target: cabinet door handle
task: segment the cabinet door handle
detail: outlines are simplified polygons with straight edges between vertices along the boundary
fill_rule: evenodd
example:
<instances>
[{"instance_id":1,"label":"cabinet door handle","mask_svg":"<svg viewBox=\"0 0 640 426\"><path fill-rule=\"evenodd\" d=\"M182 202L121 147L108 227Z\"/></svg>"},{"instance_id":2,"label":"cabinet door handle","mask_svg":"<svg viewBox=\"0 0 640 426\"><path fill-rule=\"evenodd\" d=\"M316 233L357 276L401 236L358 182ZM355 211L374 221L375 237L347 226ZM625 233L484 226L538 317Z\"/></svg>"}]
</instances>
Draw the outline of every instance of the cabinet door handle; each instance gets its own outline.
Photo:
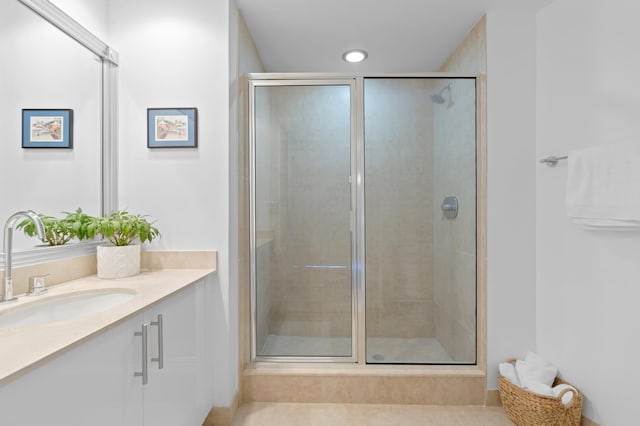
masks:
<instances>
[{"instance_id":1,"label":"cabinet door handle","mask_svg":"<svg viewBox=\"0 0 640 426\"><path fill-rule=\"evenodd\" d=\"M148 367L147 363L148 355L148 323L143 323L141 332L135 332L134 336L142 336L142 372L134 372L134 376L137 377L142 376L142 384L144 385L148 384Z\"/></svg>"},{"instance_id":2,"label":"cabinet door handle","mask_svg":"<svg viewBox=\"0 0 640 426\"><path fill-rule=\"evenodd\" d=\"M163 318L162 314L157 314L157 321L153 321L149 324L157 326L157 331L158 337L157 335L158 347L158 357L151 358L151 362L158 362L158 369L163 369L164 360L163 351Z\"/></svg>"}]
</instances>

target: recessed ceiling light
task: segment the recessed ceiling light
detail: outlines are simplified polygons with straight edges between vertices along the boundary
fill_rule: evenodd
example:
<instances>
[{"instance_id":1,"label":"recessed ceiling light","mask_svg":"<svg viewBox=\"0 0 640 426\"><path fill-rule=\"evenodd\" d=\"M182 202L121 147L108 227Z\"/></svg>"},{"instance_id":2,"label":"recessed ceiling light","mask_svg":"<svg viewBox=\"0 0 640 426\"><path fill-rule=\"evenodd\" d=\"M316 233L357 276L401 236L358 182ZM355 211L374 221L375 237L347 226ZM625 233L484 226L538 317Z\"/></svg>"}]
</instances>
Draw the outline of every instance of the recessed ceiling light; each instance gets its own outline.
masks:
<instances>
[{"instance_id":1,"label":"recessed ceiling light","mask_svg":"<svg viewBox=\"0 0 640 426\"><path fill-rule=\"evenodd\" d=\"M362 50L349 50L342 55L344 61L351 63L358 63L363 61L368 58L368 54L366 51Z\"/></svg>"}]
</instances>

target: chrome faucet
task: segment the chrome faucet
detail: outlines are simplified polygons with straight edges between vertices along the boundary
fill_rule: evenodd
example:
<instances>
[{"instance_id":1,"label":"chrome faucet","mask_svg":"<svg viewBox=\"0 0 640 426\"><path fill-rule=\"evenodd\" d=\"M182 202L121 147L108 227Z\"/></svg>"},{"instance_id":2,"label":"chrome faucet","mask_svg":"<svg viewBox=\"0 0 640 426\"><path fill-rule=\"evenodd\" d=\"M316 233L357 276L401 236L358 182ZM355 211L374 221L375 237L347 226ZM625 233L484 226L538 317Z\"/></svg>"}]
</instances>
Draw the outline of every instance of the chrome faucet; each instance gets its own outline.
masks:
<instances>
[{"instance_id":1,"label":"chrome faucet","mask_svg":"<svg viewBox=\"0 0 640 426\"><path fill-rule=\"evenodd\" d=\"M12 266L12 246L13 228L16 223L21 217L30 219L34 222L38 236L42 240L46 239L45 235L44 226L39 216L34 211L21 211L10 216L5 224L4 231L4 242L3 246L4 252L4 298L0 300L0 302L5 302L18 300L13 295Z\"/></svg>"}]
</instances>

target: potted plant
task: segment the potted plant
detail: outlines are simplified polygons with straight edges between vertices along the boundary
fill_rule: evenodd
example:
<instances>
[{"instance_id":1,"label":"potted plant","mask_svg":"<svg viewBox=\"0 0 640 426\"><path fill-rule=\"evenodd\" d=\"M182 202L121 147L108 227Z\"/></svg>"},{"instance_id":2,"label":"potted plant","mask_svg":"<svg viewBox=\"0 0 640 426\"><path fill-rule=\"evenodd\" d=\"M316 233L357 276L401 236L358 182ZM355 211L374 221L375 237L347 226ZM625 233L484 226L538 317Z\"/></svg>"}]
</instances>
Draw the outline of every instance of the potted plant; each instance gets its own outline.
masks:
<instances>
[{"instance_id":1,"label":"potted plant","mask_svg":"<svg viewBox=\"0 0 640 426\"><path fill-rule=\"evenodd\" d=\"M122 210L100 217L93 218L82 227L85 238L93 238L98 234L102 235L113 245L97 247L97 273L99 278L119 278L136 275L140 272L140 245L134 243L138 241L141 243L150 242L161 235L159 231L149 220L147 215L134 215Z\"/></svg>"},{"instance_id":2,"label":"potted plant","mask_svg":"<svg viewBox=\"0 0 640 426\"><path fill-rule=\"evenodd\" d=\"M67 215L63 218L58 218L42 214L38 214L42 221L45 229L45 239L40 241L51 246L57 246L65 244L75 237L81 240L87 238L84 230L91 217L83 212L80 207L74 212L63 212ZM30 220L23 220L17 227L30 237L37 236L36 227L34 222Z\"/></svg>"}]
</instances>

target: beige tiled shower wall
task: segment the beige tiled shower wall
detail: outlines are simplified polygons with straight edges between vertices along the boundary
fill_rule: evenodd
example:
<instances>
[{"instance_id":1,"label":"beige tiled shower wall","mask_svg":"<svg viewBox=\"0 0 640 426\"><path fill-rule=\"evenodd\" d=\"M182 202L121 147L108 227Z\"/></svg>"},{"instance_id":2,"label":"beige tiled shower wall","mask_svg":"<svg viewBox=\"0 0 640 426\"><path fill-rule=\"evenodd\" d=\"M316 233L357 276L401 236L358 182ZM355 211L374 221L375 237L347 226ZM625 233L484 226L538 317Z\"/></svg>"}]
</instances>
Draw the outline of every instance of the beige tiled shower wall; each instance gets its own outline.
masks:
<instances>
[{"instance_id":1,"label":"beige tiled shower wall","mask_svg":"<svg viewBox=\"0 0 640 426\"><path fill-rule=\"evenodd\" d=\"M414 338L434 337L435 327L433 312L433 198L432 193L433 181L432 104L429 99L432 89L432 81L424 79L365 79L365 165L366 241L366 285L367 337Z\"/></svg>"},{"instance_id":2,"label":"beige tiled shower wall","mask_svg":"<svg viewBox=\"0 0 640 426\"><path fill-rule=\"evenodd\" d=\"M476 223L475 101L475 86L472 79L442 80L441 85L451 84L451 98L453 103L446 102L434 108L434 196L437 201L434 206L434 243L436 255L434 265L435 336L455 362L475 362L476 336L476 256ZM455 196L458 200L458 214L456 218L445 218L439 206L446 196Z\"/></svg>"},{"instance_id":3,"label":"beige tiled shower wall","mask_svg":"<svg viewBox=\"0 0 640 426\"><path fill-rule=\"evenodd\" d=\"M255 121L256 147L255 152L256 176L261 177L255 180L255 201L256 245L255 250L256 272L256 280L259 284L256 288L256 349L260 349L263 345L269 332L269 321L271 313L271 258L273 251L273 226L271 218L271 211L273 207L272 199L277 196L277 191L274 195L271 168L271 162L278 162L278 157L273 158L273 152L272 145L274 141L271 129L270 114L270 93L268 88L259 87L255 88Z\"/></svg>"},{"instance_id":4,"label":"beige tiled shower wall","mask_svg":"<svg viewBox=\"0 0 640 426\"><path fill-rule=\"evenodd\" d=\"M269 289L270 310L269 334L323 337L349 337L351 333L351 271L350 200L350 107L348 86L314 87L287 86L269 88L269 152L257 159L257 186L269 194L263 197L256 192L256 199L261 200L263 210L257 231L272 231Z\"/></svg>"},{"instance_id":5,"label":"beige tiled shower wall","mask_svg":"<svg viewBox=\"0 0 640 426\"><path fill-rule=\"evenodd\" d=\"M476 286L476 184L475 180L476 164L475 151L467 141L475 142L476 136L471 117L475 116L475 92L464 88L453 80L444 80L441 85L453 83L451 94L454 104L448 109L447 104L435 110L434 141L434 193L436 201L434 208L434 246L437 253L434 271L435 335L456 362L471 362L475 360L476 342L476 298L478 294ZM486 18L482 17L439 70L445 72L486 73ZM443 218L439 206L443 198L448 195L456 195L459 200L459 216L452 220Z\"/></svg>"},{"instance_id":6,"label":"beige tiled shower wall","mask_svg":"<svg viewBox=\"0 0 640 426\"><path fill-rule=\"evenodd\" d=\"M256 329L256 348L262 348L269 333L269 327L271 312L270 270L271 266L271 255L273 238L258 238L256 246L256 279L260 284L256 289L257 308Z\"/></svg>"}]
</instances>

